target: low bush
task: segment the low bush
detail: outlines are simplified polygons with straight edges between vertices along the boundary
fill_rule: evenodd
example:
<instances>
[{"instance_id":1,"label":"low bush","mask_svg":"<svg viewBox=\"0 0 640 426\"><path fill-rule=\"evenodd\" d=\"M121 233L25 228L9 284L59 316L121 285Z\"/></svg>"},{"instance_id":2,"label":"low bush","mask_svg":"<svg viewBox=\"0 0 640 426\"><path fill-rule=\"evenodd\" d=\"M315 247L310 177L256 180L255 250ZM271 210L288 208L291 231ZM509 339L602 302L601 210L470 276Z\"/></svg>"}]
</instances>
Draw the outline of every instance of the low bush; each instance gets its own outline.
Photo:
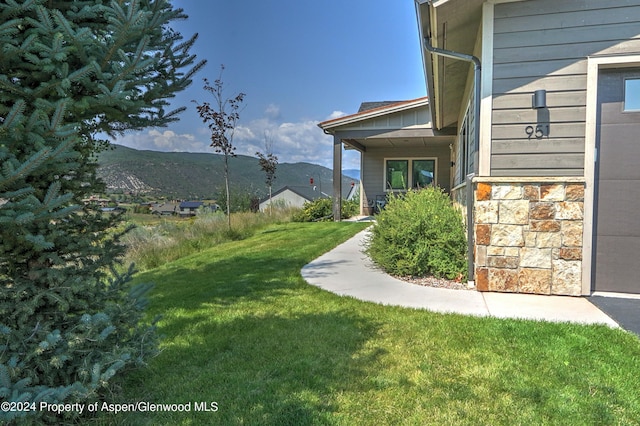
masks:
<instances>
[{"instance_id":1,"label":"low bush","mask_svg":"<svg viewBox=\"0 0 640 426\"><path fill-rule=\"evenodd\" d=\"M464 226L461 215L453 206L449 197L440 189L431 187L415 191L408 191L404 196L391 196L384 210L377 216L377 223L373 228L367 251L373 261L390 274L405 276L409 275L416 276L432 275L452 279L466 279L467 267L466 250L467 246Z\"/></svg>"},{"instance_id":2,"label":"low bush","mask_svg":"<svg viewBox=\"0 0 640 426\"><path fill-rule=\"evenodd\" d=\"M293 221L300 222L326 221L333 220L333 198L320 198L310 202L306 202L301 210L294 214ZM359 212L359 205L357 200L343 200L341 210L341 218L348 218L357 215Z\"/></svg>"}]
</instances>

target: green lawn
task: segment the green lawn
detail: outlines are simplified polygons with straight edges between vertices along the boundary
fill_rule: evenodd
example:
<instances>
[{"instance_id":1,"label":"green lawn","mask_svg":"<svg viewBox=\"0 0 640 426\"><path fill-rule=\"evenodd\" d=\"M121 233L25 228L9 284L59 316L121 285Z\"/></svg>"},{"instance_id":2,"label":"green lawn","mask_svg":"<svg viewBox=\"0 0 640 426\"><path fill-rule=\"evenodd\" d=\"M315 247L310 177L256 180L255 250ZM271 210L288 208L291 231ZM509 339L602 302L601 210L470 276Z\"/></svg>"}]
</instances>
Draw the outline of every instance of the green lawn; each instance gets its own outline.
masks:
<instances>
[{"instance_id":1,"label":"green lawn","mask_svg":"<svg viewBox=\"0 0 640 426\"><path fill-rule=\"evenodd\" d=\"M377 305L337 296L306 284L298 272L303 265L362 229L363 224L331 223L289 223L268 227L247 240L230 242L139 275L138 280L157 282L150 305L150 315L162 314L163 351L147 369L135 372L124 381L122 402L191 403L192 412L103 414L98 423L112 424L257 425L414 425L638 424L640 420L640 341L629 333L604 327L467 317ZM194 412L195 402L217 402L218 412Z\"/></svg>"}]
</instances>

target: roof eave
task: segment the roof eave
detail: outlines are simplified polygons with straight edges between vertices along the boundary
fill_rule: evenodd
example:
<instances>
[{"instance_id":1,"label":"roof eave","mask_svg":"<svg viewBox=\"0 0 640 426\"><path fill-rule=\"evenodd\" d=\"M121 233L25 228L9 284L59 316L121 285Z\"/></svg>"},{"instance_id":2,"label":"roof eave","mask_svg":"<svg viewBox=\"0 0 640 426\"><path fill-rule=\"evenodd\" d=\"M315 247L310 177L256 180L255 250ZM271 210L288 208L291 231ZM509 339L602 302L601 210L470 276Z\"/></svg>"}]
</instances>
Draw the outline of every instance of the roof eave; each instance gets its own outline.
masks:
<instances>
[{"instance_id":1,"label":"roof eave","mask_svg":"<svg viewBox=\"0 0 640 426\"><path fill-rule=\"evenodd\" d=\"M429 101L428 97L423 97L412 100L400 102L373 109L318 123L318 126L326 132L324 133L329 133L336 128L343 126L389 114L407 110L413 108L429 105Z\"/></svg>"},{"instance_id":2,"label":"roof eave","mask_svg":"<svg viewBox=\"0 0 640 426\"><path fill-rule=\"evenodd\" d=\"M441 107L439 96L435 91L432 55L426 51L423 44L425 37L431 37L431 26L429 9L430 5L429 1L416 0L415 2L418 30L419 42L425 78L425 83L431 106L429 112L432 124L435 129L442 129L442 120L438 112Z\"/></svg>"}]
</instances>

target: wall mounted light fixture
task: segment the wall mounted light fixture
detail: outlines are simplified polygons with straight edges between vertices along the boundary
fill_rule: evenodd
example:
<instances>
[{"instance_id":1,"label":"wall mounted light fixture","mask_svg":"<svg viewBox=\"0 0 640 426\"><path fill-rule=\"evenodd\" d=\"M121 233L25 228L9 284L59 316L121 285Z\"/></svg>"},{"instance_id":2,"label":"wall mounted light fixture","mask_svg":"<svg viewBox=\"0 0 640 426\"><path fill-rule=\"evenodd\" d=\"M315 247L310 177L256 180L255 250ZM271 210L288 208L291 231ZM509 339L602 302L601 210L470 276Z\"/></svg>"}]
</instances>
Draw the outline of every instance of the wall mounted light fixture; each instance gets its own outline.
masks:
<instances>
[{"instance_id":1,"label":"wall mounted light fixture","mask_svg":"<svg viewBox=\"0 0 640 426\"><path fill-rule=\"evenodd\" d=\"M532 98L532 108L535 109L539 109L546 108L546 90L542 89L543 90L536 90L533 95Z\"/></svg>"}]
</instances>

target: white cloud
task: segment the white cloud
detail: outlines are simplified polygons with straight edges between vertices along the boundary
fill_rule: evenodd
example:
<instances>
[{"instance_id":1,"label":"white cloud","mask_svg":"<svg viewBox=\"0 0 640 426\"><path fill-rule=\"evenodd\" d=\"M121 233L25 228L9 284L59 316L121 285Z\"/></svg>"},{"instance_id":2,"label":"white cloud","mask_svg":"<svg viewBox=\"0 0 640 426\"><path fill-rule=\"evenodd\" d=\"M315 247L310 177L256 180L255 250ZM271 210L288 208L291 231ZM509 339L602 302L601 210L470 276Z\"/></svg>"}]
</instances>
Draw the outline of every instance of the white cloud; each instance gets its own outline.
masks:
<instances>
[{"instance_id":1,"label":"white cloud","mask_svg":"<svg viewBox=\"0 0 640 426\"><path fill-rule=\"evenodd\" d=\"M266 109L264 113L267 118L274 120L278 119L281 117L280 110L279 106L278 106L274 104L269 104Z\"/></svg>"},{"instance_id":2,"label":"white cloud","mask_svg":"<svg viewBox=\"0 0 640 426\"><path fill-rule=\"evenodd\" d=\"M348 115L347 114L341 111L333 111L326 119L326 120L330 120L342 117L346 115Z\"/></svg>"},{"instance_id":3,"label":"white cloud","mask_svg":"<svg viewBox=\"0 0 640 426\"><path fill-rule=\"evenodd\" d=\"M141 150L151 150L169 152L207 152L209 147L208 140L204 137L197 137L192 134L178 134L171 130L165 130L161 132L156 129L153 129L148 131L136 133L129 133L117 138L114 143Z\"/></svg>"},{"instance_id":4,"label":"white cloud","mask_svg":"<svg viewBox=\"0 0 640 426\"><path fill-rule=\"evenodd\" d=\"M265 152L265 134L272 142L272 148L280 163L308 162L332 168L333 158L333 137L325 134L317 125L319 121L313 120L302 120L295 122L281 122L269 116L268 111L279 114L279 108L275 105L270 105L265 112L265 117L238 124L234 137L234 144L236 148L236 153L242 155L255 156L256 152ZM131 133L117 139L115 143L127 146L135 149L171 152L213 152L209 145L209 131L204 125L193 129L194 134L188 133L179 134L171 130L160 131L155 129L137 133ZM360 168L359 155L351 151L343 151L343 168ZM336 110L329 116L335 118L345 114Z\"/></svg>"},{"instance_id":5,"label":"white cloud","mask_svg":"<svg viewBox=\"0 0 640 426\"><path fill-rule=\"evenodd\" d=\"M272 147L274 154L278 156L279 162L308 162L330 166L332 162L332 137L325 135L317 125L318 121L310 120L304 120L296 122L288 122L280 123L263 117L238 126L235 137L238 154L249 155L255 155L256 151L264 151L265 139L265 134L273 143Z\"/></svg>"}]
</instances>

